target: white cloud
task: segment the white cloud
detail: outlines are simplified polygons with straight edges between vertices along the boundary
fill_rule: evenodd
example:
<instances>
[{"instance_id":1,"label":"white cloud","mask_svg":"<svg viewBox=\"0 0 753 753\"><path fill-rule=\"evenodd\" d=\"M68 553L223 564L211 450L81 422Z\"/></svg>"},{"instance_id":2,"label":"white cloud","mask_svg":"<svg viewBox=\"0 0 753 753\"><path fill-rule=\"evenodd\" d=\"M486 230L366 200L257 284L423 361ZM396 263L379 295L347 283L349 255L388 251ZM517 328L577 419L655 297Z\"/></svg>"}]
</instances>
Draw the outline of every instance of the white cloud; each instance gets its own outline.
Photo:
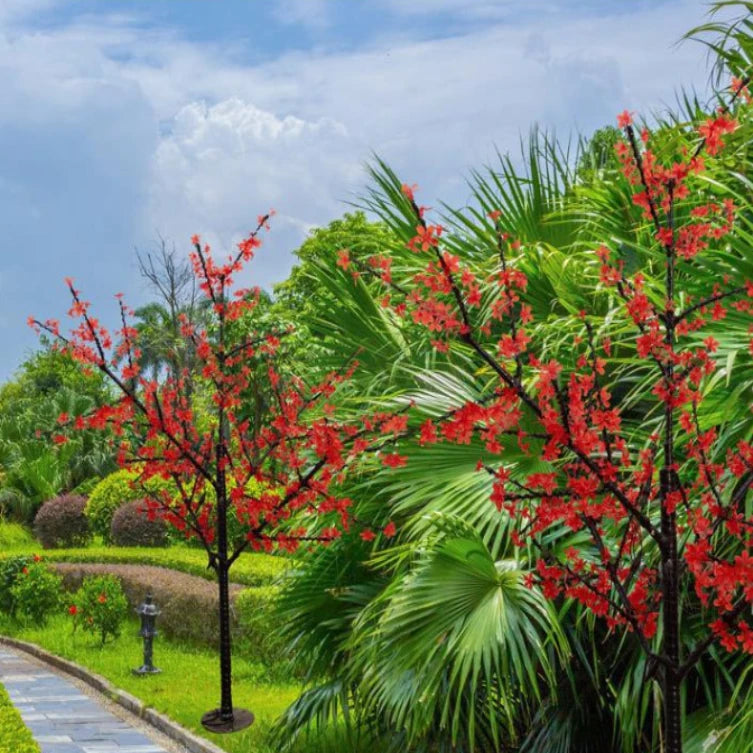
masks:
<instances>
[{"instance_id":1,"label":"white cloud","mask_svg":"<svg viewBox=\"0 0 753 753\"><path fill-rule=\"evenodd\" d=\"M494 148L517 150L519 136L536 120L564 135L574 126L586 132L613 119L622 108L643 111L670 101L676 84L705 82L703 50L690 44L669 48L686 29L703 20L704 7L694 0L673 0L610 18L595 13L488 23L438 38L417 40L409 23L399 36L384 34L359 49L298 51L256 64L242 64L235 48L228 54L219 44L189 43L170 30L148 29L123 17L93 17L58 28L32 29L18 22L22 0L12 0L0 15L0 145L5 169L0 189L0 221L18 255L0 264L4 280L32 278L33 289L3 297L0 313L12 332L26 316L29 296L44 300L66 271L80 277L84 289L136 288L131 248L148 244L158 232L180 245L196 231L227 247L249 230L258 213L273 205L280 212L267 245L255 264L259 281L266 283L283 278L306 229L338 216L366 181L362 166L373 150L384 156L407 181L420 183L425 202L464 202L466 169L493 160ZM509 10L512 1L464 3L459 0L380 0L417 13L440 7L457 15ZM313 25L326 21L313 2L279 5L288 20Z\"/></svg>"},{"instance_id":2,"label":"white cloud","mask_svg":"<svg viewBox=\"0 0 753 753\"><path fill-rule=\"evenodd\" d=\"M54 5L57 0L4 0L0 5L0 23L7 23L11 21L18 21L22 19L33 15Z\"/></svg>"},{"instance_id":3,"label":"white cloud","mask_svg":"<svg viewBox=\"0 0 753 753\"><path fill-rule=\"evenodd\" d=\"M262 252L258 266L257 282L268 284L283 277L290 265L289 249L296 246L306 229L340 213L338 195L346 186L353 189L362 175L347 130L342 124L327 118L309 121L288 115L281 118L239 98L232 98L210 106L199 101L183 106L173 121L170 133L162 139L155 154L150 192L150 214L162 232L182 241L196 230L227 248L253 228L257 215L272 207L279 210L270 244L272 253Z\"/></svg>"}]
</instances>

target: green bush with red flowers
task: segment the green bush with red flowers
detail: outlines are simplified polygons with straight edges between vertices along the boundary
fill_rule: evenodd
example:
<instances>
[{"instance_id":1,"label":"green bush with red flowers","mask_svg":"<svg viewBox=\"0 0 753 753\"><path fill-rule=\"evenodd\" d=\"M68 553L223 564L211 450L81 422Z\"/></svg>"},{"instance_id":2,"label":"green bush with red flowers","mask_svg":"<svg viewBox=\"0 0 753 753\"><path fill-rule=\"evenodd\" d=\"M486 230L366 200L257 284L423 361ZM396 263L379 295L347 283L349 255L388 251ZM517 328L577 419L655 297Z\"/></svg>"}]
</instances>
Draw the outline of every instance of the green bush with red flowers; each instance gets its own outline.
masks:
<instances>
[{"instance_id":1,"label":"green bush with red flowers","mask_svg":"<svg viewBox=\"0 0 753 753\"><path fill-rule=\"evenodd\" d=\"M16 579L23 569L35 561L35 556L31 555L18 555L0 561L0 611L13 617L16 612L16 606L15 599L12 593L12 588L15 583Z\"/></svg>"},{"instance_id":2,"label":"green bush with red flowers","mask_svg":"<svg viewBox=\"0 0 753 753\"><path fill-rule=\"evenodd\" d=\"M80 626L83 631L95 633L104 645L108 637L118 637L129 610L128 603L119 579L111 575L99 575L84 578L81 587L76 593L72 604L68 610L73 619L74 631Z\"/></svg>"},{"instance_id":3,"label":"green bush with red flowers","mask_svg":"<svg viewBox=\"0 0 753 753\"><path fill-rule=\"evenodd\" d=\"M31 561L21 567L16 573L12 584L9 590L14 615L22 620L27 620L40 625L44 624L51 613L58 609L61 603L62 581L61 577L47 568L38 557L34 556Z\"/></svg>"}]
</instances>

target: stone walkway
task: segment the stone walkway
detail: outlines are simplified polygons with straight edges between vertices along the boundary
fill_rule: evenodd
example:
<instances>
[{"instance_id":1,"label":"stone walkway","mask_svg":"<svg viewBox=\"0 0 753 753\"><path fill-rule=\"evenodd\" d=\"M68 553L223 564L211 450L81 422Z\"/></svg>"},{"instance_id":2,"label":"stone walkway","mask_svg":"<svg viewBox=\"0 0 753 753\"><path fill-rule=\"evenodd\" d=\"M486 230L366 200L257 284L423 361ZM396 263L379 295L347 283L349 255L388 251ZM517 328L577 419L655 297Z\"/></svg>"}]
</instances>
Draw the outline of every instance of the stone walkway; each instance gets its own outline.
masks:
<instances>
[{"instance_id":1,"label":"stone walkway","mask_svg":"<svg viewBox=\"0 0 753 753\"><path fill-rule=\"evenodd\" d=\"M42 753L167 753L165 748L157 744L92 698L85 694L72 682L13 652L0 647L0 680L41 749Z\"/></svg>"}]
</instances>

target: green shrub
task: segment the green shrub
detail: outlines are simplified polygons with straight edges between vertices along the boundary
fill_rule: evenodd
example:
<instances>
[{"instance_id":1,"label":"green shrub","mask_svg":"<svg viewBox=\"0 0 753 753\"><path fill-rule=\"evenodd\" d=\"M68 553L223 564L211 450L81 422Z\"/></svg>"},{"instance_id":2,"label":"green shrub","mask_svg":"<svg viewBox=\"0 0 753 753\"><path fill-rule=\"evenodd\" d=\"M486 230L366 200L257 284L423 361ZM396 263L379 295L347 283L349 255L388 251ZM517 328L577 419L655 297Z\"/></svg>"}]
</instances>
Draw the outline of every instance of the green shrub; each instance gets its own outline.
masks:
<instances>
[{"instance_id":1,"label":"green shrub","mask_svg":"<svg viewBox=\"0 0 753 753\"><path fill-rule=\"evenodd\" d=\"M21 555L8 558L0 561L0 611L14 617L16 610L16 604L12 589L17 577L25 568L34 563L35 560L33 555Z\"/></svg>"},{"instance_id":2,"label":"green shrub","mask_svg":"<svg viewBox=\"0 0 753 753\"><path fill-rule=\"evenodd\" d=\"M0 753L40 753L40 749L28 729L24 724L20 715L11 702L6 690L0 684Z\"/></svg>"},{"instance_id":3,"label":"green shrub","mask_svg":"<svg viewBox=\"0 0 753 753\"><path fill-rule=\"evenodd\" d=\"M154 494L158 494L168 486L170 482L155 478L148 481L143 487L137 483L138 472L124 469L111 474L103 479L95 486L90 495L85 509L92 531L101 536L105 543L110 543L112 519L114 514L118 508L127 503L143 497L145 491Z\"/></svg>"},{"instance_id":4,"label":"green shrub","mask_svg":"<svg viewBox=\"0 0 753 753\"><path fill-rule=\"evenodd\" d=\"M74 598L74 609L70 611L74 618L74 626L79 625L86 632L92 632L98 635L103 646L108 637L116 637L120 635L122 624L128 615L129 605L119 579L112 575L98 575L84 578L81 586Z\"/></svg>"},{"instance_id":5,"label":"green shrub","mask_svg":"<svg viewBox=\"0 0 753 753\"><path fill-rule=\"evenodd\" d=\"M54 567L62 577L65 590L74 592L96 576L109 576L118 580L130 608L135 609L150 591L161 613L157 621L157 628L164 635L190 644L216 647L218 639L218 590L216 584L190 575L148 566L60 563ZM272 605L278 589L271 586L246 589L231 584L231 614L235 648L238 654L250 659L266 662L278 662L282 655L282 643L279 639L278 620ZM77 624L83 626L82 613L77 596L73 596Z\"/></svg>"},{"instance_id":6,"label":"green shrub","mask_svg":"<svg viewBox=\"0 0 753 753\"><path fill-rule=\"evenodd\" d=\"M14 582L10 589L11 596L14 601L15 613L20 618L31 621L39 625L45 624L47 619L52 612L59 608L61 602L62 578L48 569L41 561L32 561L17 574Z\"/></svg>"},{"instance_id":7,"label":"green shrub","mask_svg":"<svg viewBox=\"0 0 753 753\"><path fill-rule=\"evenodd\" d=\"M115 546L128 547L164 547L168 545L167 523L159 517L150 520L144 500L138 500L124 504L117 509L112 519L110 539Z\"/></svg>"},{"instance_id":8,"label":"green shrub","mask_svg":"<svg viewBox=\"0 0 753 753\"><path fill-rule=\"evenodd\" d=\"M20 524L11 522L4 521L0 518L0 552L7 551L25 546L33 545L34 539L26 528Z\"/></svg>"},{"instance_id":9,"label":"green shrub","mask_svg":"<svg viewBox=\"0 0 753 753\"><path fill-rule=\"evenodd\" d=\"M77 495L83 496L88 498L96 486L100 483L101 479L98 477L94 476L82 482L70 492Z\"/></svg>"},{"instance_id":10,"label":"green shrub","mask_svg":"<svg viewBox=\"0 0 753 753\"><path fill-rule=\"evenodd\" d=\"M278 664L283 659L285 642L278 627L278 618L275 612L275 601L279 592L279 588L272 586L245 589L239 593L233 603L236 618L235 649L239 655L271 665Z\"/></svg>"},{"instance_id":11,"label":"green shrub","mask_svg":"<svg viewBox=\"0 0 753 753\"><path fill-rule=\"evenodd\" d=\"M88 520L84 512L86 501L85 497L74 495L62 495L46 502L41 506L35 518L34 525L34 532L36 537L45 549L81 546L86 546L91 539Z\"/></svg>"}]
</instances>

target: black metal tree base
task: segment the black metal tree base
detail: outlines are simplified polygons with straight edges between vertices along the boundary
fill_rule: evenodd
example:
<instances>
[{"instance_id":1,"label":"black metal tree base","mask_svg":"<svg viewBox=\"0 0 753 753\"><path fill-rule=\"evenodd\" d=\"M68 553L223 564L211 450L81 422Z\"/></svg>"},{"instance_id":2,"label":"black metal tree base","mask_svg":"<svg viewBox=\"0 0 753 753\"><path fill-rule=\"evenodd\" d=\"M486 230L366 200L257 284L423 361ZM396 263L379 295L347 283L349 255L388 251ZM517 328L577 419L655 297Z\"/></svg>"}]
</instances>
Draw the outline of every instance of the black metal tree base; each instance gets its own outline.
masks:
<instances>
[{"instance_id":1,"label":"black metal tree base","mask_svg":"<svg viewBox=\"0 0 753 753\"><path fill-rule=\"evenodd\" d=\"M234 708L232 718L223 720L220 709L216 709L207 713L202 716L201 721L204 728L213 733L230 733L239 731L248 727L254 722L255 718L253 713L245 709Z\"/></svg>"},{"instance_id":2,"label":"black metal tree base","mask_svg":"<svg viewBox=\"0 0 753 753\"><path fill-rule=\"evenodd\" d=\"M161 670L155 667L146 665L143 665L137 669L132 669L132 673L137 676L152 675L161 673Z\"/></svg>"}]
</instances>

